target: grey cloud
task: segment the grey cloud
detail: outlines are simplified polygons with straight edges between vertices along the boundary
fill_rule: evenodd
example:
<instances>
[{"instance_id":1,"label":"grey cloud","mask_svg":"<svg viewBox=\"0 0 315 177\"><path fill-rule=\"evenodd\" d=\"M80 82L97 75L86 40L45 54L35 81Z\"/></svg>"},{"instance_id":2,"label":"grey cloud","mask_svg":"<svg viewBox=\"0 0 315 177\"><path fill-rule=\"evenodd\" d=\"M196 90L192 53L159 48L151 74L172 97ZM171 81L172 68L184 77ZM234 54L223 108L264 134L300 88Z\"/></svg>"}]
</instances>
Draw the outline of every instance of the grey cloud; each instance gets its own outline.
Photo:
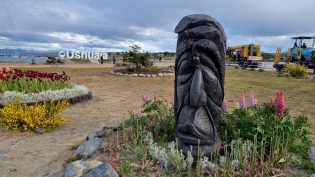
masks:
<instances>
[{"instance_id":1,"label":"grey cloud","mask_svg":"<svg viewBox=\"0 0 315 177\"><path fill-rule=\"evenodd\" d=\"M86 0L68 0L64 1L58 0L41 1L33 0L12 0L6 2L15 29L10 27L7 14L2 14L6 9L4 6L0 7L2 18L0 18L0 23L6 24L6 28L0 25L0 37L8 37L12 40L15 34L21 42L58 43L62 46L75 46L80 47L84 45L75 41L67 41L47 35L51 33L70 33L94 37L100 40L105 40L109 42L105 44L97 43L93 41L93 45L87 42L86 47L99 47L125 49L126 51L126 46L118 46L119 43L123 43L127 41L132 41L151 45L142 47L146 48L155 48L161 50L175 50L175 45L177 36L174 32L175 27L182 17L187 15L196 13L207 14L215 18L221 23L225 30L228 38L228 45L237 45L245 43L254 42L262 45L263 49L273 52L278 45L287 46L291 46L291 40L281 41L286 43L280 43L271 37L311 34L315 37L313 18L311 14L311 7L315 7L315 1L310 1L307 3L290 3L285 0L273 0L257 1L239 0L235 1L227 0L200 0L196 1L176 0L169 1L165 0L152 1L144 0L128 1L124 0L106 0L102 1ZM155 35L143 35L149 29L154 29ZM266 38L271 39L271 42L266 42Z\"/></svg>"}]
</instances>

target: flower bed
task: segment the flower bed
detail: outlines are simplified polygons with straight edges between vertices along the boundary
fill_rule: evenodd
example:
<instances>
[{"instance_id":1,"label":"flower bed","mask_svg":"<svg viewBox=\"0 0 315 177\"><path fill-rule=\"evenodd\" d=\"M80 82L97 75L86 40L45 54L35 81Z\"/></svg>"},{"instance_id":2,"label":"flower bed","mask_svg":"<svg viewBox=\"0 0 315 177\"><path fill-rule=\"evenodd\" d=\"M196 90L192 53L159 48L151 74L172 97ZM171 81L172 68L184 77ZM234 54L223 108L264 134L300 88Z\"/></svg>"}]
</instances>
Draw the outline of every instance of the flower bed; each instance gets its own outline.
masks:
<instances>
[{"instance_id":1,"label":"flower bed","mask_svg":"<svg viewBox=\"0 0 315 177\"><path fill-rule=\"evenodd\" d=\"M314 171L315 163L310 160L307 155L307 150L310 145L308 119L302 115L294 118L289 115L289 110L285 108L284 95L284 91L279 91L275 100L272 99L270 103L264 103L257 105L258 101L253 92L249 94L249 103L247 107L244 93L238 99L239 107L235 109L229 114L226 110L226 105L222 104L222 114L218 125L218 129L222 143L221 148L216 150L208 157L198 154L198 157L193 157L188 150L186 157L178 147L178 140L174 141L174 123L175 125L173 98L171 100L171 105L167 100L156 97L151 101L147 95L143 94L141 97L144 102L142 110L137 113L130 112L130 118L122 123L123 130L119 132L112 132L108 133L101 147L96 151L99 159L110 164L117 172L121 176L170 176L175 173L178 176L283 176L291 175L291 167L299 169L291 176L307 176L298 174L303 170L307 173ZM141 164L137 166L133 164Z\"/></svg>"},{"instance_id":2,"label":"flower bed","mask_svg":"<svg viewBox=\"0 0 315 177\"><path fill-rule=\"evenodd\" d=\"M29 70L25 71L14 69L8 68L0 68L0 80L1 84L0 89L0 108L7 104L15 102L16 97L18 97L19 103L25 103L29 105L32 105L36 103L46 102L50 102L51 99L57 100L61 100L68 99L69 103L74 104L78 102L88 100L92 98L92 94L86 86L70 83L70 78L64 71L62 74L43 72Z\"/></svg>"},{"instance_id":3,"label":"flower bed","mask_svg":"<svg viewBox=\"0 0 315 177\"><path fill-rule=\"evenodd\" d=\"M16 130L18 129L27 130L34 130L38 128L42 128L56 126L66 121L66 118L58 115L61 112L70 104L75 104L82 101L86 101L92 99L92 94L86 86L74 84L69 82L70 78L64 71L62 74L34 71L29 70L25 71L8 68L0 68L0 115L0 127Z\"/></svg>"},{"instance_id":4,"label":"flower bed","mask_svg":"<svg viewBox=\"0 0 315 177\"><path fill-rule=\"evenodd\" d=\"M20 103L24 103L28 105L33 105L36 103L51 102L49 101L53 99L57 101L67 99L69 103L74 104L75 104L82 101L86 101L92 99L92 94L88 89L86 86L80 85L74 85L74 87L69 89L51 90L44 91L37 93L28 93L13 91L7 91L0 96L0 108L7 104L12 103L15 101L16 97L18 97Z\"/></svg>"},{"instance_id":5,"label":"flower bed","mask_svg":"<svg viewBox=\"0 0 315 177\"><path fill-rule=\"evenodd\" d=\"M153 71L136 72L132 72L128 71L125 69L117 69L112 71L111 70L110 74L117 75L131 76L148 77L165 76L174 76L174 72L170 70Z\"/></svg>"}]
</instances>

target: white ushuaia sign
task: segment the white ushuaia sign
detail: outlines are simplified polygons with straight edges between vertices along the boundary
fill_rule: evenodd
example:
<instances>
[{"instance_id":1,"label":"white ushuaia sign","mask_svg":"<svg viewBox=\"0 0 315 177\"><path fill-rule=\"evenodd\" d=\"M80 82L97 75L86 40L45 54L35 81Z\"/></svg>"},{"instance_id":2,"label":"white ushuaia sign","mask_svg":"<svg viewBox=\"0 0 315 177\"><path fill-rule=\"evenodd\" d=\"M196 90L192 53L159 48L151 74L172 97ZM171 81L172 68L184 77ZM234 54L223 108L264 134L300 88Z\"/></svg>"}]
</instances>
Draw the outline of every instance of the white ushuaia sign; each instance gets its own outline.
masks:
<instances>
[{"instance_id":1,"label":"white ushuaia sign","mask_svg":"<svg viewBox=\"0 0 315 177\"><path fill-rule=\"evenodd\" d=\"M61 59L66 58L70 59L74 58L78 59L82 58L80 59L93 59L97 60L101 59L102 55L103 57L103 59L108 59L107 53L103 52L93 52L95 53L89 52L85 52L82 50L79 52L77 52L73 50L69 51L68 48L65 52L64 50L59 51L59 57L60 55Z\"/></svg>"}]
</instances>

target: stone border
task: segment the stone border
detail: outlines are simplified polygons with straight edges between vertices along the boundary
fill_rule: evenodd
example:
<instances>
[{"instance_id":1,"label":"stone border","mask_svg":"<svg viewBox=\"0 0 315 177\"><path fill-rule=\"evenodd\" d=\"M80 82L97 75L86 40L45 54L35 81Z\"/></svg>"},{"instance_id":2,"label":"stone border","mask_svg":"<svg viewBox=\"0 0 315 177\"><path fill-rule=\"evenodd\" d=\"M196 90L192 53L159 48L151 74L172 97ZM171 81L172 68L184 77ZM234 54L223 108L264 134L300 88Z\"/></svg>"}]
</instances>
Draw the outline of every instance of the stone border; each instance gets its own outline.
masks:
<instances>
[{"instance_id":1,"label":"stone border","mask_svg":"<svg viewBox=\"0 0 315 177\"><path fill-rule=\"evenodd\" d=\"M124 76L135 77L158 77L169 76L173 76L176 74L172 73L161 73L163 72L156 74L135 74L137 73L131 74L125 74L118 72L115 73L114 71L110 71L109 74L114 75Z\"/></svg>"},{"instance_id":2,"label":"stone border","mask_svg":"<svg viewBox=\"0 0 315 177\"><path fill-rule=\"evenodd\" d=\"M72 98L68 98L67 101L71 104L73 105L80 102L87 101L92 99L92 92L90 91L89 90L88 94L86 94L78 96ZM27 106L35 105L36 103L43 104L45 102L47 103L45 104L50 104L50 101L42 101L40 102L21 103L23 104L27 104ZM5 105L0 104L0 108L4 108ZM55 102L59 101L61 100L55 100Z\"/></svg>"}]
</instances>

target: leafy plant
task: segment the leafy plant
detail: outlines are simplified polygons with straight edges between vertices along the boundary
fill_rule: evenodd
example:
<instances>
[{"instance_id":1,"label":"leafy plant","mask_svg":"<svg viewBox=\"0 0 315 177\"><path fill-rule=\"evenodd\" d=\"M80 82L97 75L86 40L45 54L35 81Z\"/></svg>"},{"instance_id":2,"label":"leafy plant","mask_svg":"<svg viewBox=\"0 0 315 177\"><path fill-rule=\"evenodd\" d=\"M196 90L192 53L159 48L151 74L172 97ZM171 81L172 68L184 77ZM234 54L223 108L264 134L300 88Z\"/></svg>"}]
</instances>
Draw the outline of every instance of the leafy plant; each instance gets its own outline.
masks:
<instances>
[{"instance_id":1,"label":"leafy plant","mask_svg":"<svg viewBox=\"0 0 315 177\"><path fill-rule=\"evenodd\" d=\"M286 76L298 78L308 78L308 74L307 70L304 65L301 65L297 63L294 64L288 63L285 66L284 70L283 68L283 74Z\"/></svg>"},{"instance_id":2,"label":"leafy plant","mask_svg":"<svg viewBox=\"0 0 315 177\"><path fill-rule=\"evenodd\" d=\"M118 73L117 72L124 74L131 74L135 73L140 74L155 74L157 75L159 73L173 73L173 71L167 70L160 68L159 68L155 66L155 67L148 68L134 67L128 66L124 69L119 69L113 70L114 73Z\"/></svg>"},{"instance_id":3,"label":"leafy plant","mask_svg":"<svg viewBox=\"0 0 315 177\"><path fill-rule=\"evenodd\" d=\"M128 56L129 56L128 61L136 65L134 66L137 68L142 68L140 67L150 68L153 64L149 59L151 55L147 52L145 53L140 53L141 47L137 45L133 45L131 46L130 46L132 50L130 50Z\"/></svg>"},{"instance_id":4,"label":"leafy plant","mask_svg":"<svg viewBox=\"0 0 315 177\"><path fill-rule=\"evenodd\" d=\"M18 130L16 129L33 130L39 128L51 127L56 126L66 121L66 118L57 115L65 109L69 104L66 100L54 102L54 100L50 100L50 104L46 104L46 101L42 104L36 103L35 105L29 106L26 104L19 104L18 97L14 103L5 105L4 108L0 109L0 127L4 127L8 129Z\"/></svg>"},{"instance_id":5,"label":"leafy plant","mask_svg":"<svg viewBox=\"0 0 315 177\"><path fill-rule=\"evenodd\" d=\"M143 110L137 114L130 112L131 117L125 123L126 126L130 126L135 129L138 127L145 127L145 129L153 133L153 136L168 141L170 141L174 139L174 134L173 130L175 121L174 116L174 114L173 103L170 104L167 100L154 97L154 100L149 100L148 96L147 96L143 94L142 99L144 102L143 106Z\"/></svg>"},{"instance_id":6,"label":"leafy plant","mask_svg":"<svg viewBox=\"0 0 315 177\"><path fill-rule=\"evenodd\" d=\"M43 101L50 101L51 99L60 100L71 98L85 94L88 94L89 91L87 87L83 85L79 85L75 84L73 88L66 88L57 90L53 90L49 89L50 90L41 91L37 93L29 93L14 91L6 91L2 94L0 96L0 104L3 104L14 103L16 96L20 97L19 98L19 102L22 103L40 102Z\"/></svg>"},{"instance_id":7,"label":"leafy plant","mask_svg":"<svg viewBox=\"0 0 315 177\"><path fill-rule=\"evenodd\" d=\"M313 163L306 159L306 150L310 144L307 128L308 126L307 120L304 116L300 116L294 119L290 118L289 111L285 108L284 95L283 91L279 91L275 100L273 100L268 104L257 105L257 100L253 92L249 93L249 101L247 107L244 93L239 98L239 108L234 109L232 113L227 113L225 104L222 105L222 117L219 123L218 128L221 138L225 143L223 148L216 150L208 157L202 156L201 152L195 160L189 151L185 157L178 148L177 140L174 139L174 128L173 105L168 104L167 100L156 97L152 100L146 95L142 93L143 106L143 110L136 114L131 112L128 120L123 123L124 129L113 141L117 143L109 148L124 147L123 152L121 152L113 158L111 154L107 155L112 159L116 159L114 163L120 176L149 176L153 174L157 176L188 176L196 177L208 175L211 176L269 176L274 175L279 176L283 174L282 171L289 166L302 167L310 172L314 171ZM293 158L295 153L298 158ZM118 160L119 166L115 164Z\"/></svg>"},{"instance_id":8,"label":"leafy plant","mask_svg":"<svg viewBox=\"0 0 315 177\"><path fill-rule=\"evenodd\" d=\"M279 166L283 167L283 161L288 163L284 166L289 166L291 156L288 152L293 152L301 156L306 157L307 148L310 146L309 133L307 129L308 125L306 117L302 116L292 119L288 110L284 108L284 95L282 90L277 95L275 102L273 100L268 104L264 103L262 106L252 105L249 107L242 106L244 99L240 97L240 108L234 110L229 114L222 115L218 127L220 137L228 143L239 138L243 140L248 140L255 143L256 149L261 155L257 157L260 161L269 161L271 166Z\"/></svg>"},{"instance_id":9,"label":"leafy plant","mask_svg":"<svg viewBox=\"0 0 315 177\"><path fill-rule=\"evenodd\" d=\"M264 72L264 69L260 68L257 70L260 72Z\"/></svg>"},{"instance_id":10,"label":"leafy plant","mask_svg":"<svg viewBox=\"0 0 315 177\"><path fill-rule=\"evenodd\" d=\"M4 93L6 91L15 91L29 93L37 93L41 91L48 90L56 90L66 88L72 88L73 84L69 82L70 78L70 77L63 72L63 74L52 73L35 71L30 70L24 71L16 69L6 68L0 68L0 78L3 82L0 86L0 93Z\"/></svg>"}]
</instances>

